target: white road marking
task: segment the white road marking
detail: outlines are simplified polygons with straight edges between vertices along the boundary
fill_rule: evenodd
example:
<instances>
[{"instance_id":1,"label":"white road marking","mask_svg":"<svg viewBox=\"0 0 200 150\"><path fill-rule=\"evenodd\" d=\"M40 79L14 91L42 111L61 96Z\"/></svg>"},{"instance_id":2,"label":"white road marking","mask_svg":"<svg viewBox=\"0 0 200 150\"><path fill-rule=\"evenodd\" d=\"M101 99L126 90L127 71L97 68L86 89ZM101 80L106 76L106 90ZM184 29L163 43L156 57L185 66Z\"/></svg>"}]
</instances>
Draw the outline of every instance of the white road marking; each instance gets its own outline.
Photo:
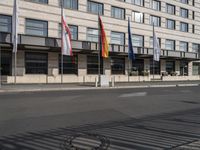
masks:
<instances>
[{"instance_id":1,"label":"white road marking","mask_svg":"<svg viewBox=\"0 0 200 150\"><path fill-rule=\"evenodd\" d=\"M146 96L147 94L147 92L136 92L138 93L133 93L123 94L118 97L124 98L131 97L137 97Z\"/></svg>"}]
</instances>

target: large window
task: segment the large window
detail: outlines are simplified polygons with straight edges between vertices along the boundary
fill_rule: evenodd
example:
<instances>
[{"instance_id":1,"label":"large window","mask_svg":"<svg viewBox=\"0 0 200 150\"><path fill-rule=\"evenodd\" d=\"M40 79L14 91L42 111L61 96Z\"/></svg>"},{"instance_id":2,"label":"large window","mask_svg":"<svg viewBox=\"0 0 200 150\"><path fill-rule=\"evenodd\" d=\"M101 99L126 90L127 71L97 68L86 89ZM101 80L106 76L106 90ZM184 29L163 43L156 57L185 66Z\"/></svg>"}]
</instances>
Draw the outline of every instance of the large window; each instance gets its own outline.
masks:
<instances>
[{"instance_id":1,"label":"large window","mask_svg":"<svg viewBox=\"0 0 200 150\"><path fill-rule=\"evenodd\" d=\"M111 16L114 18L121 19L125 19L125 9L112 6L111 9Z\"/></svg>"},{"instance_id":2,"label":"large window","mask_svg":"<svg viewBox=\"0 0 200 150\"><path fill-rule=\"evenodd\" d=\"M158 27L162 26L161 25L161 18L156 16L150 16L150 24L153 25L153 24Z\"/></svg>"},{"instance_id":3,"label":"large window","mask_svg":"<svg viewBox=\"0 0 200 150\"><path fill-rule=\"evenodd\" d=\"M200 45L195 43L193 43L192 46L192 51L196 53L199 53L200 47Z\"/></svg>"},{"instance_id":4,"label":"large window","mask_svg":"<svg viewBox=\"0 0 200 150\"><path fill-rule=\"evenodd\" d=\"M129 3L130 3L141 6L144 6L144 0L124 0Z\"/></svg>"},{"instance_id":5,"label":"large window","mask_svg":"<svg viewBox=\"0 0 200 150\"><path fill-rule=\"evenodd\" d=\"M166 25L167 29L175 30L175 26L177 26L175 24L175 20L167 19L166 20Z\"/></svg>"},{"instance_id":6,"label":"large window","mask_svg":"<svg viewBox=\"0 0 200 150\"><path fill-rule=\"evenodd\" d=\"M125 41L125 34L120 32L113 32L112 30L111 35L111 44L113 44L124 45Z\"/></svg>"},{"instance_id":7,"label":"large window","mask_svg":"<svg viewBox=\"0 0 200 150\"><path fill-rule=\"evenodd\" d=\"M134 47L144 47L144 36L138 35L132 35L132 42Z\"/></svg>"},{"instance_id":8,"label":"large window","mask_svg":"<svg viewBox=\"0 0 200 150\"><path fill-rule=\"evenodd\" d=\"M139 12L134 12L133 10L132 15L132 20L138 23L144 23L144 14Z\"/></svg>"},{"instance_id":9,"label":"large window","mask_svg":"<svg viewBox=\"0 0 200 150\"><path fill-rule=\"evenodd\" d=\"M173 40L166 40L165 46L166 50L175 50L175 41Z\"/></svg>"},{"instance_id":10,"label":"large window","mask_svg":"<svg viewBox=\"0 0 200 150\"><path fill-rule=\"evenodd\" d=\"M180 22L180 31L184 32L188 32L188 23Z\"/></svg>"},{"instance_id":11,"label":"large window","mask_svg":"<svg viewBox=\"0 0 200 150\"><path fill-rule=\"evenodd\" d=\"M193 62L193 75L200 75L200 63L198 62Z\"/></svg>"},{"instance_id":12,"label":"large window","mask_svg":"<svg viewBox=\"0 0 200 150\"><path fill-rule=\"evenodd\" d=\"M144 59L138 59L140 60L135 60L133 64L132 65L132 70L130 71L137 72L137 75L144 75L143 71L144 73Z\"/></svg>"},{"instance_id":13,"label":"large window","mask_svg":"<svg viewBox=\"0 0 200 150\"><path fill-rule=\"evenodd\" d=\"M70 33L71 31L71 36L72 40L78 40L78 26L73 25L69 25ZM60 35L58 35L60 39L61 37L61 24L59 24L59 29L58 34Z\"/></svg>"},{"instance_id":14,"label":"large window","mask_svg":"<svg viewBox=\"0 0 200 150\"><path fill-rule=\"evenodd\" d=\"M188 0L180 0L181 3L188 4Z\"/></svg>"},{"instance_id":15,"label":"large window","mask_svg":"<svg viewBox=\"0 0 200 150\"><path fill-rule=\"evenodd\" d=\"M160 11L161 9L161 2L157 0L152 0L151 8L157 11Z\"/></svg>"},{"instance_id":16,"label":"large window","mask_svg":"<svg viewBox=\"0 0 200 150\"><path fill-rule=\"evenodd\" d=\"M168 72L168 74L171 74L175 72L175 61L166 61L166 72Z\"/></svg>"},{"instance_id":17,"label":"large window","mask_svg":"<svg viewBox=\"0 0 200 150\"><path fill-rule=\"evenodd\" d=\"M188 18L188 10L183 8L180 8L180 16L184 18Z\"/></svg>"},{"instance_id":18,"label":"large window","mask_svg":"<svg viewBox=\"0 0 200 150\"><path fill-rule=\"evenodd\" d=\"M182 51L187 52L188 50L188 43L186 42L181 41L180 44L180 51Z\"/></svg>"},{"instance_id":19,"label":"large window","mask_svg":"<svg viewBox=\"0 0 200 150\"><path fill-rule=\"evenodd\" d=\"M161 74L160 73L160 62L156 61L154 61L154 66L153 64L153 62L151 59L150 64L150 74L154 74L153 73L157 75ZM154 71L153 69L153 65L154 67Z\"/></svg>"},{"instance_id":20,"label":"large window","mask_svg":"<svg viewBox=\"0 0 200 150\"><path fill-rule=\"evenodd\" d=\"M26 34L31 35L43 36L47 37L48 35L48 22L46 21L36 20L30 19L26 19Z\"/></svg>"},{"instance_id":21,"label":"large window","mask_svg":"<svg viewBox=\"0 0 200 150\"><path fill-rule=\"evenodd\" d=\"M101 3L94 2L92 1L88 1L88 12L92 12L91 13L103 15L103 4Z\"/></svg>"},{"instance_id":22,"label":"large window","mask_svg":"<svg viewBox=\"0 0 200 150\"><path fill-rule=\"evenodd\" d=\"M72 57L70 56L63 56L63 74L76 74L77 76L78 72L78 59L77 55L76 55ZM59 72L61 75L61 55L59 55Z\"/></svg>"},{"instance_id":23,"label":"large window","mask_svg":"<svg viewBox=\"0 0 200 150\"><path fill-rule=\"evenodd\" d=\"M48 0L27 0L32 2L39 3L48 4Z\"/></svg>"},{"instance_id":24,"label":"large window","mask_svg":"<svg viewBox=\"0 0 200 150\"><path fill-rule=\"evenodd\" d=\"M125 74L125 59L123 58L112 57L111 60L111 74Z\"/></svg>"},{"instance_id":25,"label":"large window","mask_svg":"<svg viewBox=\"0 0 200 150\"><path fill-rule=\"evenodd\" d=\"M69 9L79 10L78 9L78 0L63 0L63 7ZM62 0L60 0L60 1L61 1ZM60 2L60 4L61 4L61 3Z\"/></svg>"},{"instance_id":26,"label":"large window","mask_svg":"<svg viewBox=\"0 0 200 150\"><path fill-rule=\"evenodd\" d=\"M98 42L98 30L96 29L91 28L87 28L87 41L96 42Z\"/></svg>"},{"instance_id":27,"label":"large window","mask_svg":"<svg viewBox=\"0 0 200 150\"><path fill-rule=\"evenodd\" d=\"M26 53L25 54L25 66L26 74L47 74L48 70L48 54L46 53L40 53L28 52Z\"/></svg>"},{"instance_id":28,"label":"large window","mask_svg":"<svg viewBox=\"0 0 200 150\"><path fill-rule=\"evenodd\" d=\"M98 74L99 66L98 60L98 56L87 56L87 74ZM101 59L100 71L102 75L103 73L103 61Z\"/></svg>"},{"instance_id":29,"label":"large window","mask_svg":"<svg viewBox=\"0 0 200 150\"><path fill-rule=\"evenodd\" d=\"M12 17L11 16L1 15L0 16L0 32L6 32L11 33L12 29Z\"/></svg>"},{"instance_id":30,"label":"large window","mask_svg":"<svg viewBox=\"0 0 200 150\"><path fill-rule=\"evenodd\" d=\"M175 15L176 13L176 7L175 6L170 4L166 4L166 12L169 14Z\"/></svg>"}]
</instances>

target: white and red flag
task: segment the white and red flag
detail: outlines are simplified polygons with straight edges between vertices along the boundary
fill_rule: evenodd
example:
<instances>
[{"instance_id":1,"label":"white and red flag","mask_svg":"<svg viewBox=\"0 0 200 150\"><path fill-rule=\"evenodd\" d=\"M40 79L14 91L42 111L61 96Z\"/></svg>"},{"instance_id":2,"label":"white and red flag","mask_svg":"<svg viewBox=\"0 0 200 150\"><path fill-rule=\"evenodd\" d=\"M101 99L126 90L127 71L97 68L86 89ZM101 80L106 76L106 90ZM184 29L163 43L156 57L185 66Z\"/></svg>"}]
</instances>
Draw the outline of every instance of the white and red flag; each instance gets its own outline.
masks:
<instances>
[{"instance_id":1,"label":"white and red flag","mask_svg":"<svg viewBox=\"0 0 200 150\"><path fill-rule=\"evenodd\" d=\"M61 44L62 55L66 55L71 56L73 55L72 52L71 36L71 33L68 25L67 24L65 15L64 10L63 8L62 12L63 10L62 15L62 31L63 29L62 34L62 38L61 42L62 46Z\"/></svg>"}]
</instances>

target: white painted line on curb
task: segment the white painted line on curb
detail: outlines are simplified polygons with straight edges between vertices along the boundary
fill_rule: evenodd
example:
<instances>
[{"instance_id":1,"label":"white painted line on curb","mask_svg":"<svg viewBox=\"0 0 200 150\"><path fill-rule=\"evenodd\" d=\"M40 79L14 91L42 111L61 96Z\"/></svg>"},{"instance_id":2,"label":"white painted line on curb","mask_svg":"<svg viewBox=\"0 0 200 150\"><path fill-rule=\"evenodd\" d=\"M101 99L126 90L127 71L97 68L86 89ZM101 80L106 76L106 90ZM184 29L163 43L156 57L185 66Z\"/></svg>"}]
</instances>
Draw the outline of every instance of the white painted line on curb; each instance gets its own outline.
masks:
<instances>
[{"instance_id":1,"label":"white painted line on curb","mask_svg":"<svg viewBox=\"0 0 200 150\"><path fill-rule=\"evenodd\" d=\"M176 87L178 85L150 85L149 87L157 88L158 87Z\"/></svg>"},{"instance_id":2,"label":"white painted line on curb","mask_svg":"<svg viewBox=\"0 0 200 150\"><path fill-rule=\"evenodd\" d=\"M129 93L120 95L119 97L123 98L132 97L137 97L146 96L147 94L147 92L139 92L135 93Z\"/></svg>"},{"instance_id":3,"label":"white painted line on curb","mask_svg":"<svg viewBox=\"0 0 200 150\"><path fill-rule=\"evenodd\" d=\"M179 84L176 86L183 87L195 86L199 86L199 84Z\"/></svg>"}]
</instances>

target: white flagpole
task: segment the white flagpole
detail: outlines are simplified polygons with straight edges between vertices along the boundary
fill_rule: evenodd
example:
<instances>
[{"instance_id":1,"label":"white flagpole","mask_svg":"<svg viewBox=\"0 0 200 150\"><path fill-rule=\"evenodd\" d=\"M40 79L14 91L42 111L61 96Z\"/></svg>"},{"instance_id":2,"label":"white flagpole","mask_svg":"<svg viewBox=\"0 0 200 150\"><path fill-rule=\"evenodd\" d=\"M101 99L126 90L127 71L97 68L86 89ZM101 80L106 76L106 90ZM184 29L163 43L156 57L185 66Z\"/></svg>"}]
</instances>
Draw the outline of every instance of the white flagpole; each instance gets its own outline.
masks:
<instances>
[{"instance_id":1,"label":"white flagpole","mask_svg":"<svg viewBox=\"0 0 200 150\"><path fill-rule=\"evenodd\" d=\"M154 62L155 48L155 43L154 45L155 41L154 40L155 40L154 36L156 35L154 35L155 31L154 33L155 27L154 28L154 23L153 21L153 78L154 80L154 76L155 70L154 69L155 65Z\"/></svg>"},{"instance_id":2,"label":"white flagpole","mask_svg":"<svg viewBox=\"0 0 200 150\"><path fill-rule=\"evenodd\" d=\"M63 82L63 0L61 0L61 85Z\"/></svg>"}]
</instances>

